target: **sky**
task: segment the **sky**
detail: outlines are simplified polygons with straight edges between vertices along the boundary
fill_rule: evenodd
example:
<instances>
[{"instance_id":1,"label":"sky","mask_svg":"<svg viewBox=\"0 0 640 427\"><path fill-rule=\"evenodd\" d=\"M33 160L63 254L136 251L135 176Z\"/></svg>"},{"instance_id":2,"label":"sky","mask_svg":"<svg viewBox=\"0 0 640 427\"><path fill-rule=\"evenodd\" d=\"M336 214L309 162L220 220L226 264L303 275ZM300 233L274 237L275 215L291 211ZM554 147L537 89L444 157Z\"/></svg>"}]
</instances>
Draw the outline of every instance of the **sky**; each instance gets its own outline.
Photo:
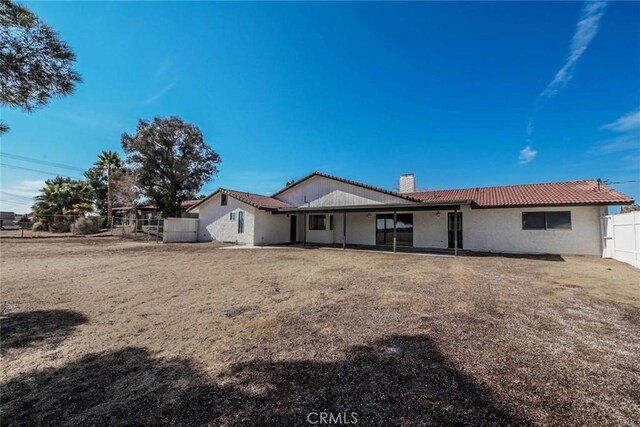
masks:
<instances>
[{"instance_id":1,"label":"sky","mask_svg":"<svg viewBox=\"0 0 640 427\"><path fill-rule=\"evenodd\" d=\"M221 187L270 195L290 180L300 178L315 170L390 189L396 186L400 173L415 173L419 189L441 189L599 178L621 183L612 186L640 201L640 179L640 2L471 2L373 3L49 2L22 2L58 32L77 54L77 68L84 80L73 95L53 100L48 106L29 114L3 107L2 120L12 129L1 137L0 209L27 212L34 196L47 179L57 174L79 178L103 150L121 151L121 134L134 133L138 120L176 115L201 128L206 142L222 157L218 175L201 190L205 194Z\"/></svg>"}]
</instances>

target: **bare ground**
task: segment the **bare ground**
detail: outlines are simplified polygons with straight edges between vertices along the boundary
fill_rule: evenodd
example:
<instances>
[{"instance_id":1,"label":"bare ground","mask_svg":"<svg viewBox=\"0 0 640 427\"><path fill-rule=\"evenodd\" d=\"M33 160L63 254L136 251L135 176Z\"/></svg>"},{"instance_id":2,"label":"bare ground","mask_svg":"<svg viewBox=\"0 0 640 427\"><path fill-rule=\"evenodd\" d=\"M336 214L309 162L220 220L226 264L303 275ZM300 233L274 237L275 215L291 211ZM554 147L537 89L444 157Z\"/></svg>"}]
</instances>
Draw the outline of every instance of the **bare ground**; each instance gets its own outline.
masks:
<instances>
[{"instance_id":1,"label":"bare ground","mask_svg":"<svg viewBox=\"0 0 640 427\"><path fill-rule=\"evenodd\" d=\"M439 257L315 249L220 249L208 244L161 245L105 238L77 239L0 239L2 425L161 425L307 425L309 411L356 412L359 425L640 425L640 272L616 261L585 257Z\"/></svg>"}]
</instances>

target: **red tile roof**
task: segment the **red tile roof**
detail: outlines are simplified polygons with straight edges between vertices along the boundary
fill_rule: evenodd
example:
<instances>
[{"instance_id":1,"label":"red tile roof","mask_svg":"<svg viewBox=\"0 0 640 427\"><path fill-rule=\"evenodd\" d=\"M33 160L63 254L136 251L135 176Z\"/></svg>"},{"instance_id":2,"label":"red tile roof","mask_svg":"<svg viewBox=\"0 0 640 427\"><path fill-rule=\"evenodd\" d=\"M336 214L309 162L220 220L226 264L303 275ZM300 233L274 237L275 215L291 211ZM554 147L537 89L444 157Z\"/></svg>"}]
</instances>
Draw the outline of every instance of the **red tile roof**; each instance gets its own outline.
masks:
<instances>
[{"instance_id":1,"label":"red tile roof","mask_svg":"<svg viewBox=\"0 0 640 427\"><path fill-rule=\"evenodd\" d=\"M492 187L485 187L417 192L407 194L411 197L424 202L440 202L445 203L463 200L468 200L472 202L472 206L479 207L541 206L566 205L632 204L633 199L605 185L594 180L580 180L576 181Z\"/></svg>"},{"instance_id":2,"label":"red tile roof","mask_svg":"<svg viewBox=\"0 0 640 427\"><path fill-rule=\"evenodd\" d=\"M402 194L397 192L374 186L358 182L327 174L315 171L310 174L287 186L275 193L271 196L275 197L289 189L294 187L303 182L315 176L318 176L334 180L345 183L375 191L405 199L415 201L419 201L406 194Z\"/></svg>"},{"instance_id":3,"label":"red tile roof","mask_svg":"<svg viewBox=\"0 0 640 427\"><path fill-rule=\"evenodd\" d=\"M252 193L230 190L221 188L219 191L241 201L253 206L261 209L274 210L280 208L292 207L291 205L271 197Z\"/></svg>"},{"instance_id":4,"label":"red tile roof","mask_svg":"<svg viewBox=\"0 0 640 427\"><path fill-rule=\"evenodd\" d=\"M219 193L225 194L257 208L267 210L275 210L279 208L293 207L291 205L271 197L257 194L220 188L204 199L196 201L199 202L189 207L188 211L192 209Z\"/></svg>"}]
</instances>

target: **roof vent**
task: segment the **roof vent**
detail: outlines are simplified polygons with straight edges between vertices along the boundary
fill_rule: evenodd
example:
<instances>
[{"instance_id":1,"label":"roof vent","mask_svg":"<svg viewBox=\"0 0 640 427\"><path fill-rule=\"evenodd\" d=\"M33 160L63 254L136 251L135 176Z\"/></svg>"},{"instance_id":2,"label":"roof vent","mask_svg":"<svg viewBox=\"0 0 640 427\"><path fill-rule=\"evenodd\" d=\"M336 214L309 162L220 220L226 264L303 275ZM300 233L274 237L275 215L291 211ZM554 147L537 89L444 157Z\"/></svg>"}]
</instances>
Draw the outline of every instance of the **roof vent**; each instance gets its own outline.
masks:
<instances>
[{"instance_id":1,"label":"roof vent","mask_svg":"<svg viewBox=\"0 0 640 427\"><path fill-rule=\"evenodd\" d=\"M408 193L412 193L416 191L416 186L415 177L413 173L405 174L400 176L399 183L399 192L403 194Z\"/></svg>"}]
</instances>

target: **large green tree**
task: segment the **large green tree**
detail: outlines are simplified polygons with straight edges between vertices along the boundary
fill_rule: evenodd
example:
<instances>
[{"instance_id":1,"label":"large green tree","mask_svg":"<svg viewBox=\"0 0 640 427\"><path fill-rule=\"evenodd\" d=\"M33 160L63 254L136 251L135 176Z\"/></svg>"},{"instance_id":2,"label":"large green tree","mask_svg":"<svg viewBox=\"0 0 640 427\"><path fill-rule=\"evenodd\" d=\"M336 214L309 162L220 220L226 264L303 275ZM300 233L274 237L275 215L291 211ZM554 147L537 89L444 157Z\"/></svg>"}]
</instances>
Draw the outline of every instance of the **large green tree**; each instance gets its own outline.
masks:
<instances>
[{"instance_id":1,"label":"large green tree","mask_svg":"<svg viewBox=\"0 0 640 427\"><path fill-rule=\"evenodd\" d=\"M138 179L138 184L143 193L161 210L164 216L179 216L181 202L195 197L203 184L211 179L217 172L221 158L211 147L204 142L202 132L194 125L185 122L180 118L175 116L167 118L156 117L151 121L139 120L135 135L122 134L122 146L127 156L126 162L134 171Z\"/></svg>"},{"instance_id":2,"label":"large green tree","mask_svg":"<svg viewBox=\"0 0 640 427\"><path fill-rule=\"evenodd\" d=\"M95 164L95 168L106 177L107 183L107 225L109 228L112 224L112 214L114 197L113 196L113 187L116 176L123 173L123 162L118 153L113 151L104 151L98 156L98 160Z\"/></svg>"},{"instance_id":3,"label":"large green tree","mask_svg":"<svg viewBox=\"0 0 640 427\"><path fill-rule=\"evenodd\" d=\"M51 97L68 95L74 92L76 84L82 81L80 74L73 69L76 59L75 55L69 46L61 40L56 32L25 7L8 0L0 0L0 105L20 109L29 112L46 105ZM8 127L0 122L0 133L8 131Z\"/></svg>"}]
</instances>

